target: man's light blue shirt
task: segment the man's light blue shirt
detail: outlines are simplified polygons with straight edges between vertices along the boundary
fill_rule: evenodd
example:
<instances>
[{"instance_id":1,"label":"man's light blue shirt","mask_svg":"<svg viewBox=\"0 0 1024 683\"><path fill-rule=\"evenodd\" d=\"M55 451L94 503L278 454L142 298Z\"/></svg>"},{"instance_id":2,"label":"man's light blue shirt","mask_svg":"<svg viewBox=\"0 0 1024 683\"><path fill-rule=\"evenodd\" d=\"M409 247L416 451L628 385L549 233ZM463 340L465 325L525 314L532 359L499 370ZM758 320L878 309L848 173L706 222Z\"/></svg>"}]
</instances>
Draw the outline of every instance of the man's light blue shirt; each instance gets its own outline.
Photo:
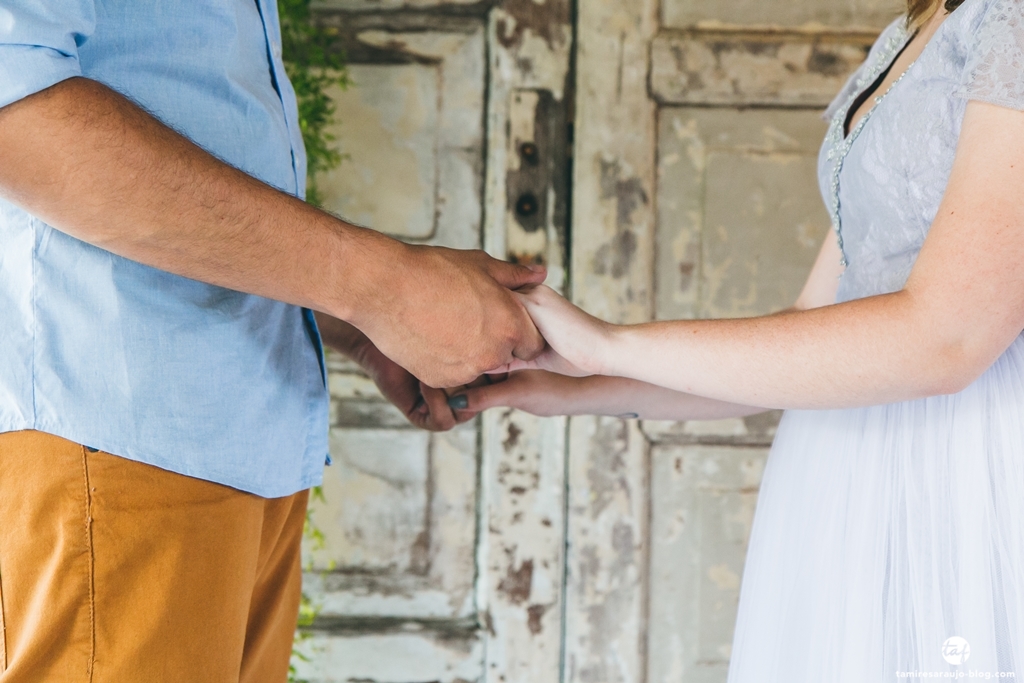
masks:
<instances>
[{"instance_id":1,"label":"man's light blue shirt","mask_svg":"<svg viewBox=\"0 0 1024 683\"><path fill-rule=\"evenodd\" d=\"M287 495L320 482L327 450L328 406L319 336L311 313L297 307L193 281L130 261L72 238L9 203L0 201L0 432L35 429L137 461L268 497ZM304 193L305 161L294 94L281 62L280 31L274 0L6 0L0 6L0 108L71 77L91 78L121 93L222 160L283 191L300 196Z\"/></svg>"}]
</instances>

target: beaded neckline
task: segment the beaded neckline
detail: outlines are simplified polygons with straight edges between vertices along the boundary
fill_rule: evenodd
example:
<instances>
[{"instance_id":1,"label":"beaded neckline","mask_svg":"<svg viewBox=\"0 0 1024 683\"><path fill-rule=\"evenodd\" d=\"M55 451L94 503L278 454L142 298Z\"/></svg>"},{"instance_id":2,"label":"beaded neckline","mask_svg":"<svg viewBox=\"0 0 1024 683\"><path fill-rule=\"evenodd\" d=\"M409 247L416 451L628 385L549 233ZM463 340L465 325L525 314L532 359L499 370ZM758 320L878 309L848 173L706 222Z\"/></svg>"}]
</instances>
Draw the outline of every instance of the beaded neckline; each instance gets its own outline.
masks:
<instances>
[{"instance_id":1,"label":"beaded neckline","mask_svg":"<svg viewBox=\"0 0 1024 683\"><path fill-rule=\"evenodd\" d=\"M846 268L848 261L844 248L841 227L839 190L839 180L844 162L853 144L877 107L906 75L916 62L912 62L896 80L882 93L874 96L874 103L844 138L844 130L849 110L864 90L874 83L885 70L890 67L914 34L908 30L904 22L900 22L887 39L885 44L878 54L872 67L859 77L852 92L844 104L834 115L828 132L829 150L827 154L828 161L833 162L832 174L830 186L831 194L831 220L836 233L841 256L840 264Z\"/></svg>"}]
</instances>

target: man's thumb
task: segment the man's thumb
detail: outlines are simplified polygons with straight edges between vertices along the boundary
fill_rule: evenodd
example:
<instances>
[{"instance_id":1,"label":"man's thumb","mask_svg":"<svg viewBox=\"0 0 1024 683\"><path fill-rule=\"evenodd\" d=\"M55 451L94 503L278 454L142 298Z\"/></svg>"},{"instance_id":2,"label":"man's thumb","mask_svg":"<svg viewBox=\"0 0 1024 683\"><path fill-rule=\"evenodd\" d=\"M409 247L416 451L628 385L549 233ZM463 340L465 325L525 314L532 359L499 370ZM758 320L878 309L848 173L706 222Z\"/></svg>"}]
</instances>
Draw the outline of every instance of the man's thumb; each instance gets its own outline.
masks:
<instances>
[{"instance_id":1,"label":"man's thumb","mask_svg":"<svg viewBox=\"0 0 1024 683\"><path fill-rule=\"evenodd\" d=\"M488 272L495 281L509 289L515 290L528 285L535 285L543 283L547 274L546 267L539 265L525 265L515 264L494 260Z\"/></svg>"}]
</instances>

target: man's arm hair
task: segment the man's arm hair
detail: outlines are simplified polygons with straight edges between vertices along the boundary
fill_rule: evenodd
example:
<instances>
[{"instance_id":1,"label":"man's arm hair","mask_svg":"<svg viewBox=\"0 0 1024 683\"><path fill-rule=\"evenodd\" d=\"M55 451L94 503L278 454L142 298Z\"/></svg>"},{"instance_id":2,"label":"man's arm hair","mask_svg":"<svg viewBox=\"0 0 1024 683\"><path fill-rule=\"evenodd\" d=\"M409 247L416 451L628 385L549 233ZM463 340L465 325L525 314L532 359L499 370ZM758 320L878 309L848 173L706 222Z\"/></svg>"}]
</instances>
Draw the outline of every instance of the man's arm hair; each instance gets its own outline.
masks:
<instances>
[{"instance_id":1,"label":"man's arm hair","mask_svg":"<svg viewBox=\"0 0 1024 683\"><path fill-rule=\"evenodd\" d=\"M350 318L357 299L381 274L376 268L402 245L372 231L347 224L224 163L146 113L128 99L95 81L76 77L0 109L0 194L63 232L114 253L172 273L224 287L326 311L340 318ZM344 272L347 291L337 289L339 271Z\"/></svg>"},{"instance_id":2,"label":"man's arm hair","mask_svg":"<svg viewBox=\"0 0 1024 683\"><path fill-rule=\"evenodd\" d=\"M533 358L545 344L511 289L543 281L545 272L494 260L483 253L408 245L333 217L222 162L106 86L83 78L72 78L0 109L0 195L61 231L113 253L184 277L313 309L353 324L384 354L433 387L465 384L484 372L515 358Z\"/></svg>"}]
</instances>

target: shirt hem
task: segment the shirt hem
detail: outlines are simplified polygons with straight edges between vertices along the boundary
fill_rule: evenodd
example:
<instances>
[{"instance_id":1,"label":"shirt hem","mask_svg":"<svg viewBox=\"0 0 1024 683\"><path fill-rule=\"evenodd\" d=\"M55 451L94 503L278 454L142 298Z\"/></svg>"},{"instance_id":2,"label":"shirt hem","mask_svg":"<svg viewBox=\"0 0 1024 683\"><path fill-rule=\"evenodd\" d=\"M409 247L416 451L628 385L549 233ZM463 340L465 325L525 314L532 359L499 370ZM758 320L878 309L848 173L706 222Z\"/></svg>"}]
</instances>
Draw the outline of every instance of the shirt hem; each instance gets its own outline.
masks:
<instances>
[{"instance_id":1,"label":"shirt hem","mask_svg":"<svg viewBox=\"0 0 1024 683\"><path fill-rule=\"evenodd\" d=\"M49 425L32 424L24 421L0 422L0 434L28 430L38 431L111 454L132 461L156 467L160 469L192 478L215 483L264 498L270 499L286 497L321 484L322 480L322 466L317 473L306 472L294 483L271 487L254 486L240 478L227 475L200 473L194 468L190 468L159 454L129 450L110 443L103 439L94 439L70 429ZM310 456L308 451L304 455L304 460Z\"/></svg>"}]
</instances>

